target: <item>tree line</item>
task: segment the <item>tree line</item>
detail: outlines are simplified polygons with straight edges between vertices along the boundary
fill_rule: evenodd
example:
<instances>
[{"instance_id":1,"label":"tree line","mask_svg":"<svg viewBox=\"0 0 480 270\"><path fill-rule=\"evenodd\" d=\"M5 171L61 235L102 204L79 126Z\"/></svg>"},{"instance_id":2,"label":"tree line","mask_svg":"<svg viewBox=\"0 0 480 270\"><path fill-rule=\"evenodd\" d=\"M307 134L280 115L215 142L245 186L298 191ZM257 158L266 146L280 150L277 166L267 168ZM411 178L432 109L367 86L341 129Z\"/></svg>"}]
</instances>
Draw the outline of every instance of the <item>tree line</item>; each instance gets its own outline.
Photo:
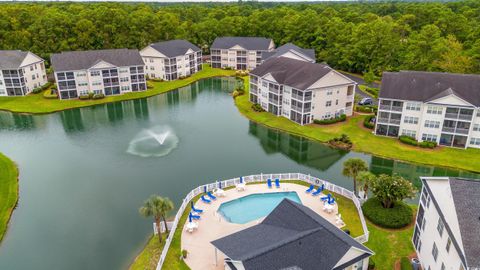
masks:
<instances>
[{"instance_id":1,"label":"tree line","mask_svg":"<svg viewBox=\"0 0 480 270\"><path fill-rule=\"evenodd\" d=\"M0 49L12 49L31 50L46 59L53 53L62 51L115 48L141 48L153 42L178 38L186 39L206 50L217 36L261 36L273 38L277 45L292 42L302 47L315 49L318 62L325 62L337 69L377 76L383 71L412 70L440 71L466 73L480 73L480 1L470 0L457 2L425 2L341 3L250 3L236 4L173 4L167 5L151 4L106 3L0 3Z\"/></svg>"}]
</instances>

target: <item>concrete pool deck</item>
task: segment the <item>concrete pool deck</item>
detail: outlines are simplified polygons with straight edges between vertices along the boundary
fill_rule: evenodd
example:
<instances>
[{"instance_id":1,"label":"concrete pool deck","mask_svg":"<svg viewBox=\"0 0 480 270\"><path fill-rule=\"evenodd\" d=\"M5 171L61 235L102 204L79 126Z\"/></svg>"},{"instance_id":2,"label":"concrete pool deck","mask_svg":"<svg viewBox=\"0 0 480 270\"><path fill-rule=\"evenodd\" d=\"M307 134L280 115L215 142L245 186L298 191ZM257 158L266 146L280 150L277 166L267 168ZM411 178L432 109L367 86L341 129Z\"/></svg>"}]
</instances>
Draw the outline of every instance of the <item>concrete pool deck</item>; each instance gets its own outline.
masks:
<instances>
[{"instance_id":1,"label":"concrete pool deck","mask_svg":"<svg viewBox=\"0 0 480 270\"><path fill-rule=\"evenodd\" d=\"M336 225L336 213L338 213L338 207L335 203L333 213L328 213L323 210L323 204L319 198L325 196L324 192L318 196L314 196L304 191L308 188L300 184L288 183L281 183L279 188L269 188L265 182L261 184L247 185L245 191L238 191L234 188L225 191L225 197L217 197L217 201L213 201L209 204L203 203L200 199L196 202L195 207L204 210L200 220L197 221L199 225L198 229L191 233L186 231L186 225L189 221L182 225L181 248L188 251L188 255L185 261L192 270L224 270L224 258L220 251L217 254L217 261L215 266L215 247L209 242L223 237L257 224L263 219L256 220L245 224L236 224L226 221L217 211L221 204L225 202L249 195L259 193L275 192L296 191L303 205L307 206L339 228L345 226L343 223L342 226Z\"/></svg>"}]
</instances>

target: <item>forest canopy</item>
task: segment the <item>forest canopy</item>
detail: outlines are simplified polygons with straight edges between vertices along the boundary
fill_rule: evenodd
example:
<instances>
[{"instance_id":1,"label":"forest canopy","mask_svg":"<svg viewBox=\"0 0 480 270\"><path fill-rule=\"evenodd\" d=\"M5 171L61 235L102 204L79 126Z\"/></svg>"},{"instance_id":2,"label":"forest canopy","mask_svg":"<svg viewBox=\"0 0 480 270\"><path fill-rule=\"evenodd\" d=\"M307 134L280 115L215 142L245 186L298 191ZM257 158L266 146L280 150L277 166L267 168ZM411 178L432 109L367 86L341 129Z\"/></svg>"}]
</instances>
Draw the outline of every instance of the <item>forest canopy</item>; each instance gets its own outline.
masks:
<instances>
[{"instance_id":1,"label":"forest canopy","mask_svg":"<svg viewBox=\"0 0 480 270\"><path fill-rule=\"evenodd\" d=\"M292 42L302 47L315 49L318 61L327 63L335 68L347 71L380 75L382 71L411 70L442 71L464 73L480 73L480 1L467 1L442 3L438 2L352 3L328 3L296 4L279 3L217 4L172 4L168 5L115 3L8 3L0 4L0 49L13 49L30 50L48 60L51 53L69 50L103 49L110 48L142 48L150 43L175 38L186 39L206 50L217 36L261 36L273 38L277 45Z\"/></svg>"}]
</instances>

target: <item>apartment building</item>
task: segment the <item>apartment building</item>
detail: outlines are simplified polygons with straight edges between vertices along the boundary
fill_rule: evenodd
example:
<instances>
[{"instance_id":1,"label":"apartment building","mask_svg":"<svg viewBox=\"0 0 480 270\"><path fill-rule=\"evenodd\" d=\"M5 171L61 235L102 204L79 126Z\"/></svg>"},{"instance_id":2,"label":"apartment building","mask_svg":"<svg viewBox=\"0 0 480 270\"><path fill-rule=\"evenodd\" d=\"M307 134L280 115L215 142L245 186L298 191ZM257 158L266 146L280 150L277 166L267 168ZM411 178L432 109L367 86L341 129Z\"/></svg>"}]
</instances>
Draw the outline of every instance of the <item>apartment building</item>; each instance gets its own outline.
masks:
<instances>
[{"instance_id":1,"label":"apartment building","mask_svg":"<svg viewBox=\"0 0 480 270\"><path fill-rule=\"evenodd\" d=\"M381 88L379 95L379 108L375 132L378 135L397 137L401 135L408 135L419 141L434 141L440 145L463 148L470 147L480 148L480 75L455 74L447 73L408 71L388 72L383 73Z\"/></svg>"},{"instance_id":2,"label":"apartment building","mask_svg":"<svg viewBox=\"0 0 480 270\"><path fill-rule=\"evenodd\" d=\"M38 56L30 52L17 50L0 50L0 96L23 96L29 93L34 89L42 86L47 83L46 69L45 68L44 60Z\"/></svg>"},{"instance_id":3,"label":"apartment building","mask_svg":"<svg viewBox=\"0 0 480 270\"><path fill-rule=\"evenodd\" d=\"M86 95L90 93L99 94L103 94L106 96L122 94L128 92L144 91L147 89L146 82L144 64L143 60L138 50L128 49L111 49L109 50L81 51L62 52L51 56L51 62L54 70L56 82L60 99L69 99L76 98L81 95Z\"/></svg>"},{"instance_id":4,"label":"apartment building","mask_svg":"<svg viewBox=\"0 0 480 270\"><path fill-rule=\"evenodd\" d=\"M353 112L354 92L356 83L333 69L327 65L307 62L286 57L274 57L266 61L258 67L250 72L250 102L260 104L262 108L275 115L285 117L302 125L312 123L314 119L329 119L337 117L343 114L351 116Z\"/></svg>"},{"instance_id":5,"label":"apartment building","mask_svg":"<svg viewBox=\"0 0 480 270\"><path fill-rule=\"evenodd\" d=\"M412 240L423 270L480 270L480 201L477 197L480 193L480 181L468 179L441 177L422 177L423 185L415 224L414 233Z\"/></svg>"},{"instance_id":6,"label":"apartment building","mask_svg":"<svg viewBox=\"0 0 480 270\"><path fill-rule=\"evenodd\" d=\"M307 61L308 62L314 63L316 62L315 53L314 49L304 49L297 46L291 43L287 43L277 48L272 51L264 52L262 54L262 62L263 62L270 58L275 57L279 57L281 56L299 60Z\"/></svg>"},{"instance_id":7,"label":"apartment building","mask_svg":"<svg viewBox=\"0 0 480 270\"><path fill-rule=\"evenodd\" d=\"M275 46L273 40L271 39L260 37L220 37L215 39L210 49L212 67L217 68L230 68L240 70L252 70L262 63L262 53L274 50Z\"/></svg>"},{"instance_id":8,"label":"apartment building","mask_svg":"<svg viewBox=\"0 0 480 270\"><path fill-rule=\"evenodd\" d=\"M180 77L189 76L201 70L202 68L202 53L200 48L185 40L171 40L169 41L159 42L151 44L140 51L146 67L146 75L152 78L167 80L174 80Z\"/></svg>"}]
</instances>

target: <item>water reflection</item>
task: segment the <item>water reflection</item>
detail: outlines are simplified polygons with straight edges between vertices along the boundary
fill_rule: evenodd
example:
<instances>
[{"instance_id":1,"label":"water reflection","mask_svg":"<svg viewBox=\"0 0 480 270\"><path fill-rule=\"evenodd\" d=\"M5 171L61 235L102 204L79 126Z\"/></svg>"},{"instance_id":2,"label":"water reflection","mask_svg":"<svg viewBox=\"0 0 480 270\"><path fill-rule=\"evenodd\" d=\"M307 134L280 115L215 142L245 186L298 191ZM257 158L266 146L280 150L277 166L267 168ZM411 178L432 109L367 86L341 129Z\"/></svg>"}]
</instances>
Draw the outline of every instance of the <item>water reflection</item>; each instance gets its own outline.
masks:
<instances>
[{"instance_id":1,"label":"water reflection","mask_svg":"<svg viewBox=\"0 0 480 270\"><path fill-rule=\"evenodd\" d=\"M324 172L337 162L349 152L347 151L336 149L317 143L305 138L271 129L250 121L249 126L249 133L260 140L260 144L264 151L269 154L282 153L298 163Z\"/></svg>"},{"instance_id":2,"label":"water reflection","mask_svg":"<svg viewBox=\"0 0 480 270\"><path fill-rule=\"evenodd\" d=\"M36 117L32 115L22 114L17 114L5 112L6 113L0 113L0 130L27 130L40 128L46 126L42 118Z\"/></svg>"}]
</instances>

